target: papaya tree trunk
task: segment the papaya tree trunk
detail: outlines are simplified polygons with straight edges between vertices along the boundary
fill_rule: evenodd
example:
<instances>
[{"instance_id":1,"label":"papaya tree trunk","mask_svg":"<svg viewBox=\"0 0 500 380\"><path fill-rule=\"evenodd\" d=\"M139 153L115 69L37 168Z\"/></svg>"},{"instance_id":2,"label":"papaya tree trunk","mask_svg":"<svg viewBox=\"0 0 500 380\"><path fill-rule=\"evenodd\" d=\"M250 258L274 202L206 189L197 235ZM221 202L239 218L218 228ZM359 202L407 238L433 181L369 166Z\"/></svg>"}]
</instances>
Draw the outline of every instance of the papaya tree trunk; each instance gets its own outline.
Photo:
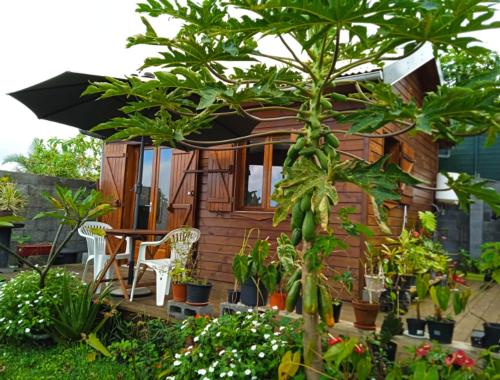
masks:
<instances>
[{"instance_id":1,"label":"papaya tree trunk","mask_svg":"<svg viewBox=\"0 0 500 380\"><path fill-rule=\"evenodd\" d=\"M304 325L303 344L303 352L306 376L308 380L320 380L320 375L323 371L322 348L321 341L321 337L318 329L319 325L318 313L310 314L303 310L303 321ZM302 284L305 284L306 277L309 273L308 267L308 263L305 259L302 270ZM310 248L311 244L308 242L303 241L302 256ZM302 297L306 296L305 291Z\"/></svg>"}]
</instances>

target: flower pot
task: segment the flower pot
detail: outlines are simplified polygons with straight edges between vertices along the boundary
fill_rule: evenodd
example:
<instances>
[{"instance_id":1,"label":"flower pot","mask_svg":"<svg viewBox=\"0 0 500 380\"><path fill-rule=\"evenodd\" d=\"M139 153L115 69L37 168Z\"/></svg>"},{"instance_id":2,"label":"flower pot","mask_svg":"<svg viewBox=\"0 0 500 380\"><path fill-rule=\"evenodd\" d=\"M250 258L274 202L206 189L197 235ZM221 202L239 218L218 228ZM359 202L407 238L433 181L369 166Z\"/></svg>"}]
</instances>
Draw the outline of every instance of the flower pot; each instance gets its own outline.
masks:
<instances>
[{"instance_id":1,"label":"flower pot","mask_svg":"<svg viewBox=\"0 0 500 380\"><path fill-rule=\"evenodd\" d=\"M287 293L283 292L275 292L270 295L269 304L270 308L276 307L280 310L284 310L286 305L285 304Z\"/></svg>"},{"instance_id":2,"label":"flower pot","mask_svg":"<svg viewBox=\"0 0 500 380\"><path fill-rule=\"evenodd\" d=\"M384 289L385 287L385 278L384 276L376 275L364 275L365 279L366 287L367 290L375 291L379 291Z\"/></svg>"},{"instance_id":3,"label":"flower pot","mask_svg":"<svg viewBox=\"0 0 500 380\"><path fill-rule=\"evenodd\" d=\"M487 323L487 322L483 324L485 334L483 338L483 346L484 348L488 348L493 345L499 345L500 347L500 323ZM494 351L498 351L498 349Z\"/></svg>"},{"instance_id":4,"label":"flower pot","mask_svg":"<svg viewBox=\"0 0 500 380\"><path fill-rule=\"evenodd\" d=\"M355 318L354 326L359 329L372 331L376 329L375 322L378 314L379 308L379 304L372 304L365 302L353 301L352 304L354 310Z\"/></svg>"},{"instance_id":5,"label":"flower pot","mask_svg":"<svg viewBox=\"0 0 500 380\"><path fill-rule=\"evenodd\" d=\"M199 284L189 283L186 284L187 288L186 297L186 303L190 305L197 306L203 306L208 304L210 294L212 287L212 283L203 284Z\"/></svg>"},{"instance_id":6,"label":"flower pot","mask_svg":"<svg viewBox=\"0 0 500 380\"><path fill-rule=\"evenodd\" d=\"M39 346L46 347L53 345L55 343L52 337L47 333L30 333L29 336L35 345Z\"/></svg>"},{"instance_id":7,"label":"flower pot","mask_svg":"<svg viewBox=\"0 0 500 380\"><path fill-rule=\"evenodd\" d=\"M235 304L239 302L240 302L241 292L239 291L235 291L232 289L228 289L227 292L228 296L227 301L229 303Z\"/></svg>"},{"instance_id":8,"label":"flower pot","mask_svg":"<svg viewBox=\"0 0 500 380\"><path fill-rule=\"evenodd\" d=\"M176 301L180 302L184 302L186 301L186 297L187 289L186 284L173 284L172 286L173 300Z\"/></svg>"},{"instance_id":9,"label":"flower pot","mask_svg":"<svg viewBox=\"0 0 500 380\"><path fill-rule=\"evenodd\" d=\"M301 316L302 312L302 295L299 295L299 297L297 299L295 307L295 313L300 314Z\"/></svg>"},{"instance_id":10,"label":"flower pot","mask_svg":"<svg viewBox=\"0 0 500 380\"><path fill-rule=\"evenodd\" d=\"M241 301L244 305L252 307L257 306L263 306L267 304L268 293L266 288L262 282L259 282L259 290L257 287L253 279L249 278L242 284L241 289Z\"/></svg>"},{"instance_id":11,"label":"flower pot","mask_svg":"<svg viewBox=\"0 0 500 380\"><path fill-rule=\"evenodd\" d=\"M427 323L429 334L430 340L436 340L440 343L445 344L450 344L452 341L454 328L455 326L455 321L451 320L444 320L440 321L428 320Z\"/></svg>"},{"instance_id":12,"label":"flower pot","mask_svg":"<svg viewBox=\"0 0 500 380\"><path fill-rule=\"evenodd\" d=\"M340 319L340 317L342 306L342 301L334 301L333 304L333 314L335 323L338 323Z\"/></svg>"},{"instance_id":13,"label":"flower pot","mask_svg":"<svg viewBox=\"0 0 500 380\"><path fill-rule=\"evenodd\" d=\"M406 321L407 321L408 333L409 334L414 336L423 337L425 333L425 327L428 321L424 320L415 318L407 318Z\"/></svg>"}]
</instances>

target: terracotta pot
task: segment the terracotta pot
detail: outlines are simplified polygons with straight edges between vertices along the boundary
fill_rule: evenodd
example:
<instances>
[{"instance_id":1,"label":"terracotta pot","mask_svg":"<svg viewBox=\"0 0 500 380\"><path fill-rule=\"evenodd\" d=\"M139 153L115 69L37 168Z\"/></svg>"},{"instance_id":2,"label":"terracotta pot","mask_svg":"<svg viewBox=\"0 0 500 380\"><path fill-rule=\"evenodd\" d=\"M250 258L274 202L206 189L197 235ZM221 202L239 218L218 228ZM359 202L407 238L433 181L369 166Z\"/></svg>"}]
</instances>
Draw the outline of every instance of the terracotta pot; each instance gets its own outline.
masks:
<instances>
[{"instance_id":1,"label":"terracotta pot","mask_svg":"<svg viewBox=\"0 0 500 380\"><path fill-rule=\"evenodd\" d=\"M375 324L379 309L379 304L371 304L367 302L353 301L352 304L354 310L355 318L354 326L359 329L372 331L376 329L376 325Z\"/></svg>"},{"instance_id":2,"label":"terracotta pot","mask_svg":"<svg viewBox=\"0 0 500 380\"><path fill-rule=\"evenodd\" d=\"M172 286L173 300L176 301L181 302L185 302L186 300L186 284L173 284Z\"/></svg>"},{"instance_id":3,"label":"terracotta pot","mask_svg":"<svg viewBox=\"0 0 500 380\"><path fill-rule=\"evenodd\" d=\"M269 304L271 308L275 306L280 310L284 310L285 308L285 304L287 296L287 293L283 292L275 292L270 295Z\"/></svg>"}]
</instances>

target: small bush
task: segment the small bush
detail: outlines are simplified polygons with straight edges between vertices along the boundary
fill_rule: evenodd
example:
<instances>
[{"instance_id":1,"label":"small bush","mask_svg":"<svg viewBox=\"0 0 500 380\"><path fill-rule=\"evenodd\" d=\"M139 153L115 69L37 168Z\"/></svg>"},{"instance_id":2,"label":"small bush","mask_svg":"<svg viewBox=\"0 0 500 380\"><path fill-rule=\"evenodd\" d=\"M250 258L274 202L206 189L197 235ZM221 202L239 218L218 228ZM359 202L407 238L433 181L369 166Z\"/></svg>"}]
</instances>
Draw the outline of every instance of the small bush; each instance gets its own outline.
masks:
<instances>
[{"instance_id":1,"label":"small bush","mask_svg":"<svg viewBox=\"0 0 500 380\"><path fill-rule=\"evenodd\" d=\"M80 291L84 286L81 281L68 271L61 269L53 269L49 271L45 288L40 289L39 284L40 275L35 271L27 272L22 272L0 289L0 341L8 338L15 339L21 339L35 333L46 333L52 325L51 316L52 316L56 305L61 306L62 302L61 294L65 285L72 292Z\"/></svg>"}]
</instances>

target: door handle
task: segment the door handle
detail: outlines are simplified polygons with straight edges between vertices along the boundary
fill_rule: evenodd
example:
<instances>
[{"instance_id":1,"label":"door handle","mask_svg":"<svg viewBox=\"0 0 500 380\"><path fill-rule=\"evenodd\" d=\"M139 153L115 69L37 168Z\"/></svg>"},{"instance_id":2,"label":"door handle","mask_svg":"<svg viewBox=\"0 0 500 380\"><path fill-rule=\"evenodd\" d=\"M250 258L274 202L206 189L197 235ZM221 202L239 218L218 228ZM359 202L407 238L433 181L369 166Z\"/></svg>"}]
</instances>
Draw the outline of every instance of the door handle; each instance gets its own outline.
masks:
<instances>
[{"instance_id":1,"label":"door handle","mask_svg":"<svg viewBox=\"0 0 500 380\"><path fill-rule=\"evenodd\" d=\"M187 194L189 196L194 196L195 192L192 190L190 191L188 191Z\"/></svg>"}]
</instances>

